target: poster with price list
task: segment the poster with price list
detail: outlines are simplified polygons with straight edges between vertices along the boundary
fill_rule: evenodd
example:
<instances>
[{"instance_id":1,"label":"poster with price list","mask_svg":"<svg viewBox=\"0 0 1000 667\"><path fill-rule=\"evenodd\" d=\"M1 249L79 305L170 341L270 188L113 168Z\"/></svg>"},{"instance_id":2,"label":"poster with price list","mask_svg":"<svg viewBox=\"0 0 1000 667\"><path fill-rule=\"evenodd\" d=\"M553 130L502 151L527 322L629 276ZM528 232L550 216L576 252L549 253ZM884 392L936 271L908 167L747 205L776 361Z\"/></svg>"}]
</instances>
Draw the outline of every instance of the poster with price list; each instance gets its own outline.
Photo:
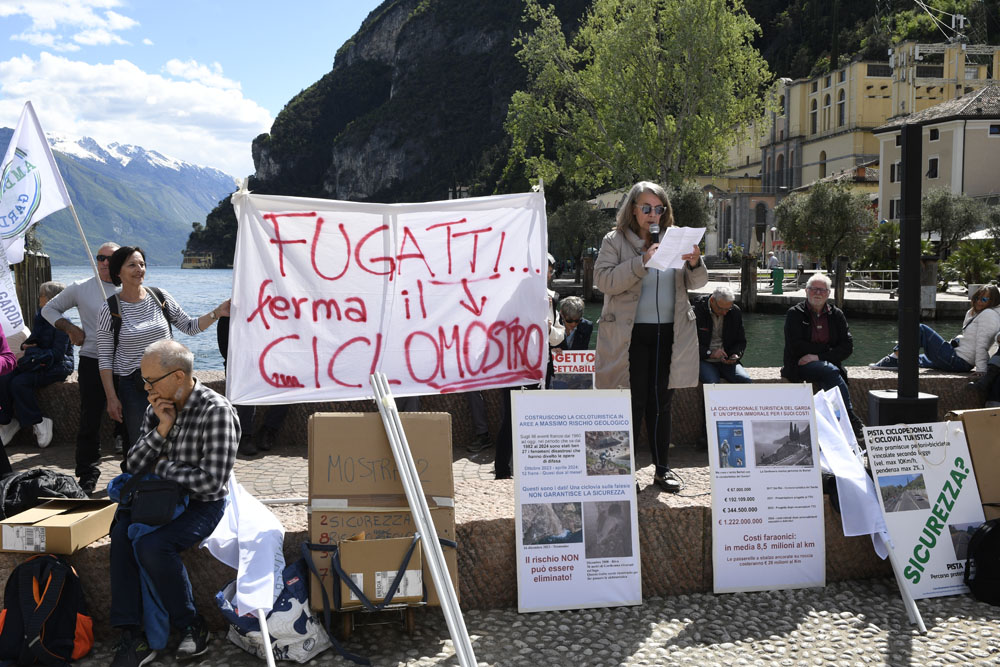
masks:
<instances>
[{"instance_id":1,"label":"poster with price list","mask_svg":"<svg viewBox=\"0 0 1000 667\"><path fill-rule=\"evenodd\" d=\"M629 391L613 390L550 390L513 392L512 399L518 593L518 610L526 612L642 604L641 579Z\"/></svg>"},{"instance_id":2,"label":"poster with price list","mask_svg":"<svg viewBox=\"0 0 1000 667\"><path fill-rule=\"evenodd\" d=\"M803 588L825 585L825 554L823 500L811 387L806 384L757 385L741 384L704 385L708 447L712 486L712 548L715 593Z\"/></svg>"}]
</instances>

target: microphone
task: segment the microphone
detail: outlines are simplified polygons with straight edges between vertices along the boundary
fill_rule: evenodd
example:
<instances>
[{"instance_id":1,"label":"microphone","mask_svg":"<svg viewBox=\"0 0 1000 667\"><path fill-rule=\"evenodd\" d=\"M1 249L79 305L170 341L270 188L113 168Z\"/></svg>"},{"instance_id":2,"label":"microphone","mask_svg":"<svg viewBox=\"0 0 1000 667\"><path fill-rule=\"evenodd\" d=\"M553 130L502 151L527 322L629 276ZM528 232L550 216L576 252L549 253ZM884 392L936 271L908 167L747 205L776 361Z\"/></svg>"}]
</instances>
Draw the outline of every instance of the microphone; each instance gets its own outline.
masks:
<instances>
[{"instance_id":1,"label":"microphone","mask_svg":"<svg viewBox=\"0 0 1000 667\"><path fill-rule=\"evenodd\" d=\"M651 242L655 244L659 242L659 236L660 228L658 224L654 223L650 225L649 230L651 238Z\"/></svg>"}]
</instances>

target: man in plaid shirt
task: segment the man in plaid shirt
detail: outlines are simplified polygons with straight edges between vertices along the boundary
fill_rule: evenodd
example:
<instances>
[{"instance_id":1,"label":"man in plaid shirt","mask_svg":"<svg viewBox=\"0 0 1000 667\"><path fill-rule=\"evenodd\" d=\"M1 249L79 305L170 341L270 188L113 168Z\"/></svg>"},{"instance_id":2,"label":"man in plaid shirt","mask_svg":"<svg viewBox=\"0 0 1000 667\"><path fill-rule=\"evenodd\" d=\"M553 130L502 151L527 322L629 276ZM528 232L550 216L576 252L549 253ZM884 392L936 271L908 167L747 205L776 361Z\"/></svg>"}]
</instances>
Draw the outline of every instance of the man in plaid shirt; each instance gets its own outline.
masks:
<instances>
[{"instance_id":1,"label":"man in plaid shirt","mask_svg":"<svg viewBox=\"0 0 1000 667\"><path fill-rule=\"evenodd\" d=\"M151 473L180 484L190 497L188 507L173 520L135 538L134 543L130 538L131 517L129 509L119 508L111 534L111 624L123 632L111 667L139 667L155 659L157 646L151 647L144 633L140 565L168 615L171 626L184 631L175 656L181 661L206 653L210 636L203 619L195 609L190 581L179 554L210 535L223 515L227 483L235 461L241 428L234 408L227 399L205 386L193 377L193 355L186 347L172 340L162 340L148 346L140 366L150 405L146 410L139 440L132 446L126 461L127 470L134 473L152 464ZM154 643L165 644L165 638Z\"/></svg>"}]
</instances>

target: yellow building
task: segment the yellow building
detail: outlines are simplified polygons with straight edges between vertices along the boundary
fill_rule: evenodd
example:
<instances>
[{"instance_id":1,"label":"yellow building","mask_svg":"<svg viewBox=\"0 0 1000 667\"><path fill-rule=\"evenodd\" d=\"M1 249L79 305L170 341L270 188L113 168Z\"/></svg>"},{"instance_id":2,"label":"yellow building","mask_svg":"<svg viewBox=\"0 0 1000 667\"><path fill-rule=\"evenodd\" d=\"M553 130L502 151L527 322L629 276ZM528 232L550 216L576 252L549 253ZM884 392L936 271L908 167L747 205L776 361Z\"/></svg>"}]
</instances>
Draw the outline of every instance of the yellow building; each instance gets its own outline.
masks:
<instances>
[{"instance_id":1,"label":"yellow building","mask_svg":"<svg viewBox=\"0 0 1000 667\"><path fill-rule=\"evenodd\" d=\"M892 117L917 112L978 89L1000 78L1000 47L987 45L950 44L924 44L905 42L892 49L887 63L857 60L829 73L801 80L780 79L775 91L777 110L765 121L766 131L751 134L751 139L731 148L724 177L758 177L760 183L752 189L740 187L728 193L729 203L718 206L719 247L731 239L738 245L765 244L767 231L773 226L773 207L790 191L839 173L853 173L861 165L879 166L880 140L873 132Z\"/></svg>"}]
</instances>

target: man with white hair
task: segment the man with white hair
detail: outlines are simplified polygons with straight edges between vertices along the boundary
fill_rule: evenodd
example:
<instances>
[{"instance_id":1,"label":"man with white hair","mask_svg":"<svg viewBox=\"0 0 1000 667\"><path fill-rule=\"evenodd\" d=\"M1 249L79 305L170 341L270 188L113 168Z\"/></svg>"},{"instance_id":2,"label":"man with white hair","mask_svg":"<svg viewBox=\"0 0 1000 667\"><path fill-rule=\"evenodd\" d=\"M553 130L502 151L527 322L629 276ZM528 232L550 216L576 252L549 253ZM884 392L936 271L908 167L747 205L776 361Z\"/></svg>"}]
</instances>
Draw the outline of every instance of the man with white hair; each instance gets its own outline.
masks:
<instances>
[{"instance_id":1,"label":"man with white hair","mask_svg":"<svg viewBox=\"0 0 1000 667\"><path fill-rule=\"evenodd\" d=\"M741 312L735 301L735 295L731 289L721 285L715 289L711 295L703 296L696 301L693 307L696 317L700 359L699 380L705 384L715 384L723 380L732 383L751 383L751 378L741 363L747 343Z\"/></svg>"},{"instance_id":2,"label":"man with white hair","mask_svg":"<svg viewBox=\"0 0 1000 667\"><path fill-rule=\"evenodd\" d=\"M99 434L102 416L105 411L105 394L98 369L97 335L97 317L107 298L121 290L110 281L109 258L120 245L109 241L101 245L95 256L100 281L94 277L72 283L46 303L41 310L42 317L55 327L68 335L72 344L80 347L77 379L80 395L80 419L76 442L76 473L82 490L89 494L94 492L100 476L98 465L100 458L100 445ZM79 327L66 318L65 312L77 308L80 321Z\"/></svg>"},{"instance_id":3,"label":"man with white hair","mask_svg":"<svg viewBox=\"0 0 1000 667\"><path fill-rule=\"evenodd\" d=\"M147 346L140 366L150 405L145 412L139 438L129 451L124 465L134 474L146 470L166 480L177 482L189 498L186 508L167 523L130 539L131 511L126 504L119 508L111 534L111 624L123 633L111 667L138 667L155 659L157 649L165 647L168 628L151 628L144 625L141 578L144 574L168 616L170 626L183 632L175 657L181 661L206 653L210 636L203 618L196 610L189 578L179 552L197 545L214 530L223 515L227 484L234 464L241 426L231 403L193 377L193 354L181 344L168 338Z\"/></svg>"},{"instance_id":4,"label":"man with white hair","mask_svg":"<svg viewBox=\"0 0 1000 667\"><path fill-rule=\"evenodd\" d=\"M861 430L865 424L854 413L847 381L847 372L843 365L844 360L853 352L853 340L843 311L828 302L832 282L827 275L817 272L810 277L806 285L806 300L793 306L787 311L784 329L784 363L780 374L793 382L806 382L815 383L825 390L836 387L840 390L851 423L857 437L861 440Z\"/></svg>"}]
</instances>

